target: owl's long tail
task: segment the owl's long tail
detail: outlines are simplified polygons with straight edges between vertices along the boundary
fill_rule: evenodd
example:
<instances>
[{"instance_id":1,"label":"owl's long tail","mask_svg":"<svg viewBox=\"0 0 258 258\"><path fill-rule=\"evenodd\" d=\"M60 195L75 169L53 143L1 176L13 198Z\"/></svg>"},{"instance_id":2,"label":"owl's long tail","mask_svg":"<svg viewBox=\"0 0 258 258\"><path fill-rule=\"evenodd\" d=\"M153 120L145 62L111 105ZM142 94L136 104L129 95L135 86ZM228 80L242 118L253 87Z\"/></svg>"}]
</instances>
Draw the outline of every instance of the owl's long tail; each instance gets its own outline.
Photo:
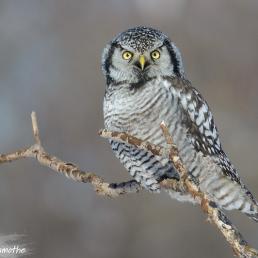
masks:
<instances>
[{"instance_id":1,"label":"owl's long tail","mask_svg":"<svg viewBox=\"0 0 258 258\"><path fill-rule=\"evenodd\" d=\"M245 187L246 191L246 194L251 202L250 206L248 211L244 210L241 211L247 215L247 216L253 220L258 223L258 203L257 201L251 192Z\"/></svg>"},{"instance_id":2,"label":"owl's long tail","mask_svg":"<svg viewBox=\"0 0 258 258\"><path fill-rule=\"evenodd\" d=\"M247 215L247 216L253 220L258 223L258 204L256 201L256 204L253 204L251 211L247 212L242 211Z\"/></svg>"},{"instance_id":3,"label":"owl's long tail","mask_svg":"<svg viewBox=\"0 0 258 258\"><path fill-rule=\"evenodd\" d=\"M248 198L248 202L247 200L246 205L243 206L241 210L241 207L239 210L245 214L250 218L256 222L258 223L258 203L255 199L254 197L249 190L248 191L246 187L246 197Z\"/></svg>"},{"instance_id":4,"label":"owl's long tail","mask_svg":"<svg viewBox=\"0 0 258 258\"><path fill-rule=\"evenodd\" d=\"M252 219L256 222L258 223L258 213L254 214L256 215L251 216L251 220Z\"/></svg>"},{"instance_id":5,"label":"owl's long tail","mask_svg":"<svg viewBox=\"0 0 258 258\"><path fill-rule=\"evenodd\" d=\"M245 213L247 216L253 220L258 223L258 213L253 214Z\"/></svg>"}]
</instances>

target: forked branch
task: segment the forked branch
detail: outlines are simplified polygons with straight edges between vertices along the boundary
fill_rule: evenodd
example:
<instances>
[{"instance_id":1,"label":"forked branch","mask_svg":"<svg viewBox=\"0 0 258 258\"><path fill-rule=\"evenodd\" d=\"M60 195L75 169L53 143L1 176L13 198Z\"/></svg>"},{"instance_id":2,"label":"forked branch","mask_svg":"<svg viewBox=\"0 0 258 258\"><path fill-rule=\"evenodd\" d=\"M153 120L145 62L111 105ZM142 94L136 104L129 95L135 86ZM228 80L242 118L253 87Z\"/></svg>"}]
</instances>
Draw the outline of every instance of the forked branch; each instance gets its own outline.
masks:
<instances>
[{"instance_id":1,"label":"forked branch","mask_svg":"<svg viewBox=\"0 0 258 258\"><path fill-rule=\"evenodd\" d=\"M179 173L181 178L179 182L175 180L167 179L160 182L161 187L165 189L171 189L177 191L185 191L190 193L197 201L200 205L203 211L207 214L209 221L216 225L232 248L235 254L239 257L258 257L258 252L249 246L239 231L229 220L221 210L217 207L215 203L210 201L208 197L202 192L191 179L184 166L179 156L177 147L173 144L173 140L164 122L161 126L169 148L163 148L137 138L126 133L110 132L106 130L100 130L99 135L105 138L113 139L133 145L138 148L146 150L157 156L164 156L169 158ZM47 153L44 149L41 143L37 120L35 112L31 113L33 133L35 142L32 146L7 154L0 154L0 164L24 158L34 158L42 165L50 168L55 171L64 175L67 177L79 182L90 183L98 194L105 196L114 197L129 193L136 193L143 189L134 180L121 183L111 183L105 182L102 178L91 172L87 172L82 170L77 166L72 163L63 161L54 156Z\"/></svg>"}]
</instances>

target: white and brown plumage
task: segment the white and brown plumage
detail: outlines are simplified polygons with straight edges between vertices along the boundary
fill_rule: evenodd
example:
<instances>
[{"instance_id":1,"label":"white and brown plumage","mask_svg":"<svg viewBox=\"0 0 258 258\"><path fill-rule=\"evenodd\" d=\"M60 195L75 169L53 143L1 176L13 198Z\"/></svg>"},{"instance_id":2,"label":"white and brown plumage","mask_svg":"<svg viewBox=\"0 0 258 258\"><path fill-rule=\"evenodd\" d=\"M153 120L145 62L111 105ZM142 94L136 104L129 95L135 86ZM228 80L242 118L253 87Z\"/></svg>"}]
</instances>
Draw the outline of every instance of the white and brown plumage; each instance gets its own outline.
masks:
<instances>
[{"instance_id":1,"label":"white and brown plumage","mask_svg":"<svg viewBox=\"0 0 258 258\"><path fill-rule=\"evenodd\" d=\"M108 130L125 132L158 145L165 146L166 142L160 129L160 122L165 121L178 148L180 156L188 171L193 177L203 192L209 195L211 199L221 207L228 210L238 209L258 222L258 206L253 196L242 182L237 172L222 149L217 129L211 112L206 102L200 94L185 77L180 53L174 43L163 33L155 29L143 27L136 27L120 34L111 41L104 50L102 61L103 71L106 77L107 83L104 101L104 113L105 125ZM154 156L150 153L116 141L111 141L112 148L116 155L137 182L150 191L159 191L159 181L165 177L178 179L179 175L171 163L166 159ZM181 201L194 201L189 195L170 191L170 195Z\"/></svg>"}]
</instances>

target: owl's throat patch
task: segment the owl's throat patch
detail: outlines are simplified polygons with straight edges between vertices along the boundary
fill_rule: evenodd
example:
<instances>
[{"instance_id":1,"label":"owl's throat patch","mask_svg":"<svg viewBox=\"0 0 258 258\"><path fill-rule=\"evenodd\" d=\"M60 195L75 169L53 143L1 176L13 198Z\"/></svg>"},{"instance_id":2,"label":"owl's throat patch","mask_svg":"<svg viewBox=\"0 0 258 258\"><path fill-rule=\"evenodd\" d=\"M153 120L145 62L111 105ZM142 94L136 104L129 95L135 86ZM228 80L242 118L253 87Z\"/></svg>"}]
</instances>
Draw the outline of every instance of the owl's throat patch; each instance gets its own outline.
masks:
<instances>
[{"instance_id":1,"label":"owl's throat patch","mask_svg":"<svg viewBox=\"0 0 258 258\"><path fill-rule=\"evenodd\" d=\"M146 83L146 79L142 78L141 79L134 83L131 83L130 85L130 89L133 90L141 88Z\"/></svg>"},{"instance_id":2,"label":"owl's throat patch","mask_svg":"<svg viewBox=\"0 0 258 258\"><path fill-rule=\"evenodd\" d=\"M157 78L155 77L151 77L151 78L144 75L140 76L139 75L137 82L131 82L130 85L130 89L132 90L136 90L146 85L146 83L153 79Z\"/></svg>"}]
</instances>

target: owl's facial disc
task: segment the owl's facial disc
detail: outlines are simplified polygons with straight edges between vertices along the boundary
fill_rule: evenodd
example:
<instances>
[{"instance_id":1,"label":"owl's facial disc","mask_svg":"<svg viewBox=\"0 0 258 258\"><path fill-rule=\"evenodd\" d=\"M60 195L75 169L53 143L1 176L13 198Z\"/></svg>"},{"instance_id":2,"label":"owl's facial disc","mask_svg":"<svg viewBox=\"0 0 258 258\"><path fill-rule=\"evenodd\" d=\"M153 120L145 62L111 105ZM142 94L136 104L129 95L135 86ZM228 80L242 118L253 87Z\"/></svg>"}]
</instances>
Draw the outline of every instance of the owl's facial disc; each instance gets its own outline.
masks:
<instances>
[{"instance_id":1,"label":"owl's facial disc","mask_svg":"<svg viewBox=\"0 0 258 258\"><path fill-rule=\"evenodd\" d=\"M156 77L163 75L171 75L173 72L173 68L169 54L165 46L161 45L160 41L158 46L153 47L155 48L147 49L144 51L138 51L127 46L123 46L119 45L115 48L111 58L111 64L109 70L110 77L116 82L126 81L134 87L138 88L143 85L149 80Z\"/></svg>"}]
</instances>

